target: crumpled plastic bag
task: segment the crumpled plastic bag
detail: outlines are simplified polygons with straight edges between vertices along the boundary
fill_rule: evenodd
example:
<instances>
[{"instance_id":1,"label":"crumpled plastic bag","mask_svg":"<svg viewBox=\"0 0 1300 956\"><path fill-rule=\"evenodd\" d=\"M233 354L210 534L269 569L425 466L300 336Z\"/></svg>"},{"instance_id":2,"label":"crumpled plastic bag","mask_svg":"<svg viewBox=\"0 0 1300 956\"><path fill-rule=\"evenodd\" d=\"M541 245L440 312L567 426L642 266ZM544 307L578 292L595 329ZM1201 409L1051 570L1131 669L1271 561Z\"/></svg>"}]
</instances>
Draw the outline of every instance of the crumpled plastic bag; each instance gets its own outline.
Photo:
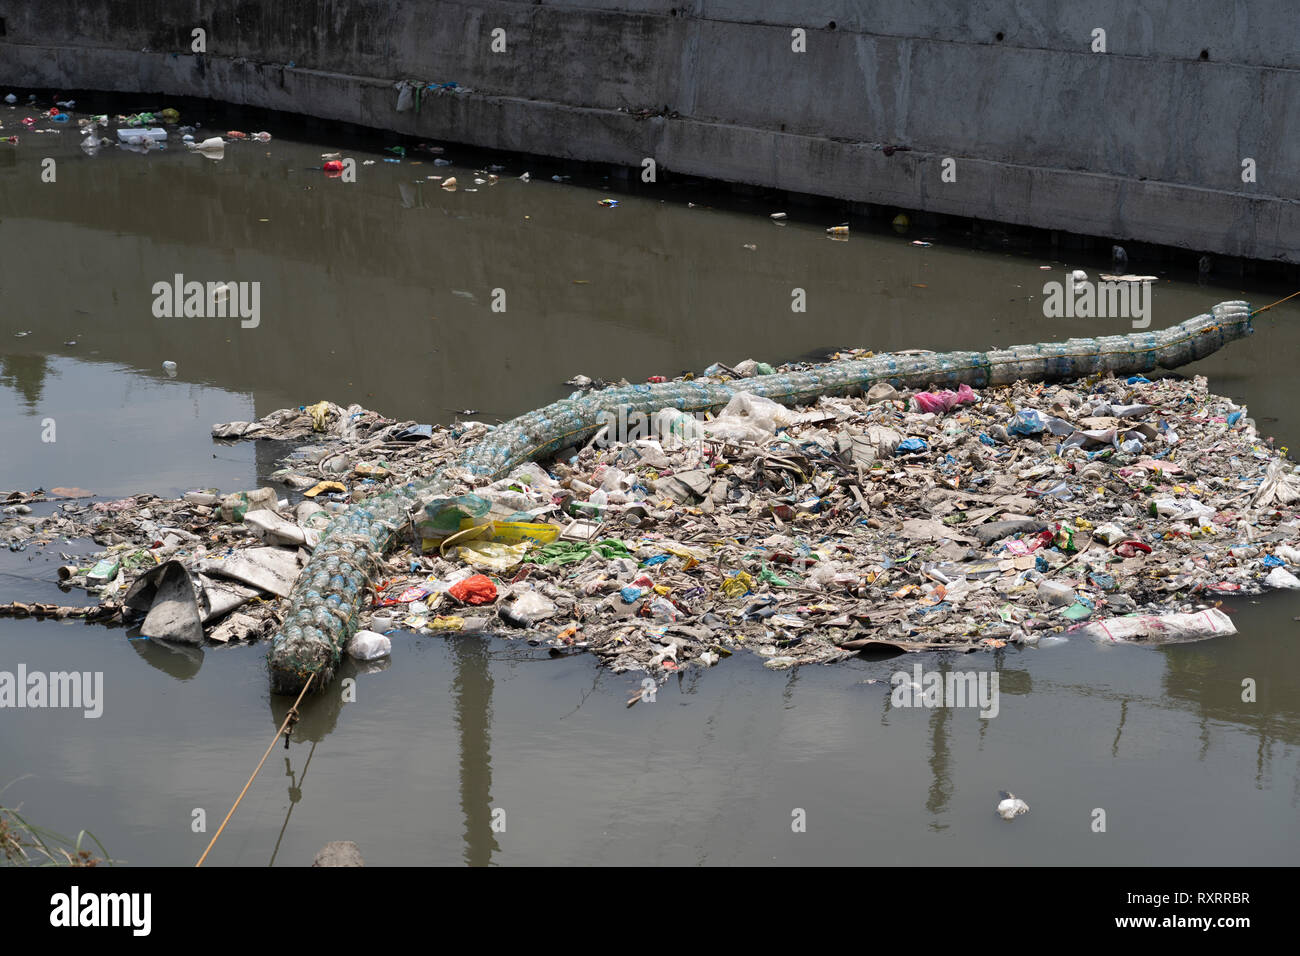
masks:
<instances>
[{"instance_id":1,"label":"crumpled plastic bag","mask_svg":"<svg viewBox=\"0 0 1300 956\"><path fill-rule=\"evenodd\" d=\"M1286 544L1282 544L1275 547L1273 552L1275 556L1289 565L1300 566L1300 551Z\"/></svg>"},{"instance_id":2,"label":"crumpled plastic bag","mask_svg":"<svg viewBox=\"0 0 1300 956\"><path fill-rule=\"evenodd\" d=\"M670 462L659 441L652 439L640 439L635 442L635 448L641 460L654 469L664 469L670 467Z\"/></svg>"},{"instance_id":3,"label":"crumpled plastic bag","mask_svg":"<svg viewBox=\"0 0 1300 956\"><path fill-rule=\"evenodd\" d=\"M310 406L307 406L305 410L309 413L312 419L312 426L314 431L319 432L325 432L329 416L335 407L329 401L322 401Z\"/></svg>"},{"instance_id":4,"label":"crumpled plastic bag","mask_svg":"<svg viewBox=\"0 0 1300 956\"><path fill-rule=\"evenodd\" d=\"M480 519L485 520L491 508L491 502L482 496L470 494L447 498L436 498L425 505L422 516L416 523L416 529L424 539L436 540L447 537L460 531L462 521L467 518L473 520L475 524L481 523Z\"/></svg>"},{"instance_id":5,"label":"crumpled plastic bag","mask_svg":"<svg viewBox=\"0 0 1300 956\"><path fill-rule=\"evenodd\" d=\"M869 466L879 459L887 458L892 455L904 438L900 432L885 426L872 425L867 428L864 434L851 436L851 453L854 464Z\"/></svg>"},{"instance_id":6,"label":"crumpled plastic bag","mask_svg":"<svg viewBox=\"0 0 1300 956\"><path fill-rule=\"evenodd\" d=\"M403 80L393 85L398 91L398 97L396 105L396 111L401 112L407 111L413 108L414 102L414 87L408 80Z\"/></svg>"},{"instance_id":7,"label":"crumpled plastic bag","mask_svg":"<svg viewBox=\"0 0 1300 956\"><path fill-rule=\"evenodd\" d=\"M515 468L510 474L510 480L520 483L525 484L533 491L548 495L560 490L560 485L539 465L535 462L529 461Z\"/></svg>"},{"instance_id":8,"label":"crumpled plastic bag","mask_svg":"<svg viewBox=\"0 0 1300 956\"><path fill-rule=\"evenodd\" d=\"M766 398L746 392L738 392L728 403L716 419L702 425L704 433L710 437L727 441L737 441L762 442L774 435L778 429L793 424L796 416L783 405Z\"/></svg>"},{"instance_id":9,"label":"crumpled plastic bag","mask_svg":"<svg viewBox=\"0 0 1300 956\"><path fill-rule=\"evenodd\" d=\"M1274 567L1265 578L1263 582L1265 586L1273 588L1300 589L1300 579L1290 572L1281 567Z\"/></svg>"},{"instance_id":10,"label":"crumpled plastic bag","mask_svg":"<svg viewBox=\"0 0 1300 956\"><path fill-rule=\"evenodd\" d=\"M530 563L561 566L581 562L595 553L606 559L612 559L620 557L631 557L631 553L621 540L607 538L594 543L587 542L557 541L545 545L529 553L524 560Z\"/></svg>"},{"instance_id":11,"label":"crumpled plastic bag","mask_svg":"<svg viewBox=\"0 0 1300 956\"><path fill-rule=\"evenodd\" d=\"M962 383L957 391L945 390L937 392L919 392L912 396L912 403L917 410L924 413L944 413L959 405L975 402L977 397L968 384Z\"/></svg>"},{"instance_id":12,"label":"crumpled plastic bag","mask_svg":"<svg viewBox=\"0 0 1300 956\"><path fill-rule=\"evenodd\" d=\"M462 560L474 567L500 572L509 570L519 564L530 549L528 543L513 545L487 541L475 541L458 547L458 553Z\"/></svg>"},{"instance_id":13,"label":"crumpled plastic bag","mask_svg":"<svg viewBox=\"0 0 1300 956\"><path fill-rule=\"evenodd\" d=\"M1292 466L1281 460L1274 459L1268 463L1263 481L1252 502L1253 507L1264 507L1275 503L1283 505L1290 504L1300 499L1300 477Z\"/></svg>"},{"instance_id":14,"label":"crumpled plastic bag","mask_svg":"<svg viewBox=\"0 0 1300 956\"><path fill-rule=\"evenodd\" d=\"M753 577L747 572L741 571L724 580L719 589L728 597L735 598L743 595L754 589Z\"/></svg>"},{"instance_id":15,"label":"crumpled plastic bag","mask_svg":"<svg viewBox=\"0 0 1300 956\"><path fill-rule=\"evenodd\" d=\"M1067 632L1073 635L1090 637L1100 641L1117 643L1135 641L1149 641L1153 643L1170 643L1233 635L1238 632L1231 619L1219 608L1210 608L1193 613L1178 613L1162 615L1135 615L1098 621Z\"/></svg>"},{"instance_id":16,"label":"crumpled plastic bag","mask_svg":"<svg viewBox=\"0 0 1300 956\"><path fill-rule=\"evenodd\" d=\"M806 585L821 589L825 589L833 584L836 576L843 570L839 562L833 561L820 561L805 581Z\"/></svg>"},{"instance_id":17,"label":"crumpled plastic bag","mask_svg":"<svg viewBox=\"0 0 1300 956\"><path fill-rule=\"evenodd\" d=\"M1187 498L1160 498L1153 501L1156 511L1161 516L1178 520L1194 520L1203 521L1211 519L1216 513L1215 509L1193 499Z\"/></svg>"},{"instance_id":18,"label":"crumpled plastic bag","mask_svg":"<svg viewBox=\"0 0 1300 956\"><path fill-rule=\"evenodd\" d=\"M557 604L544 595L534 590L528 590L519 594L499 611L500 616L509 623L525 627L547 618L555 616L558 611Z\"/></svg>"},{"instance_id":19,"label":"crumpled plastic bag","mask_svg":"<svg viewBox=\"0 0 1300 956\"><path fill-rule=\"evenodd\" d=\"M387 637L369 630L360 630L352 638L348 646L348 654L356 660L373 660L388 656L391 652L391 640Z\"/></svg>"},{"instance_id":20,"label":"crumpled plastic bag","mask_svg":"<svg viewBox=\"0 0 1300 956\"><path fill-rule=\"evenodd\" d=\"M1027 437L1040 434L1046 429L1047 425L1045 418L1041 413L1035 410L1021 410L1016 413L1007 424L1006 429L1009 434Z\"/></svg>"},{"instance_id":21,"label":"crumpled plastic bag","mask_svg":"<svg viewBox=\"0 0 1300 956\"><path fill-rule=\"evenodd\" d=\"M446 592L460 602L472 605L479 605L495 601L497 597L497 589L494 583L486 576L480 574L471 576L455 583Z\"/></svg>"}]
</instances>

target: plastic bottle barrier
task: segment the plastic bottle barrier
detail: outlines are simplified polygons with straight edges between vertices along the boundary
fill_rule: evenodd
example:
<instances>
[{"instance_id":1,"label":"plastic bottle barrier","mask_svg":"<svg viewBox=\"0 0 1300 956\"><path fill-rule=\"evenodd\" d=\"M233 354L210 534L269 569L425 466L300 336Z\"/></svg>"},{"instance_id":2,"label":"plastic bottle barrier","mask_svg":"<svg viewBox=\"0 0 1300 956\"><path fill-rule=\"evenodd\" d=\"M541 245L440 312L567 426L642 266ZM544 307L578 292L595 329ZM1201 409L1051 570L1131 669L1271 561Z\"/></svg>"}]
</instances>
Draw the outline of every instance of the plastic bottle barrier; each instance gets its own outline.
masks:
<instances>
[{"instance_id":1,"label":"plastic bottle barrier","mask_svg":"<svg viewBox=\"0 0 1300 956\"><path fill-rule=\"evenodd\" d=\"M860 392L879 382L910 388L967 384L973 387L1007 384L1020 380L1065 381L1097 373L1132 374L1189 364L1252 332L1249 305L1242 300L1216 304L1212 311L1161 331L1018 346L985 352L962 351L911 355L887 354L826 364L813 369L716 384L690 381L613 388L553 403L497 427L450 468L484 482L495 480L519 465L587 439L618 412L651 415L667 407L689 412L719 411L738 393L747 392L790 405L803 404L820 396ZM411 509L430 497L447 494L453 483L445 469L427 481L405 485L354 506L330 523L292 592L283 627L274 634L268 656L272 692L297 695L311 674L319 674L313 688L324 690L357 627L366 585Z\"/></svg>"}]
</instances>

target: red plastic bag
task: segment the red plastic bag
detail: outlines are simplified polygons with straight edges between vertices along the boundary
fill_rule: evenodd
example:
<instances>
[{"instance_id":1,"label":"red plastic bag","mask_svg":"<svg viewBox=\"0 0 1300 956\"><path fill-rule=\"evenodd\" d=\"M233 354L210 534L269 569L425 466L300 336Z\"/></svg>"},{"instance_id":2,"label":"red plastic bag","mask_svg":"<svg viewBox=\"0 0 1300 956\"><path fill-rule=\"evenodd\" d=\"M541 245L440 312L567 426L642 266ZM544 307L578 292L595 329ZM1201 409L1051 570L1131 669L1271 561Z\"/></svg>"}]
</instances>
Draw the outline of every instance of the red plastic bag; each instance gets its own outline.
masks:
<instances>
[{"instance_id":1,"label":"red plastic bag","mask_svg":"<svg viewBox=\"0 0 1300 956\"><path fill-rule=\"evenodd\" d=\"M1134 557L1139 551L1146 554L1152 553L1151 546L1134 539L1130 539L1121 542L1115 546L1114 550L1119 556L1127 558Z\"/></svg>"},{"instance_id":2,"label":"red plastic bag","mask_svg":"<svg viewBox=\"0 0 1300 956\"><path fill-rule=\"evenodd\" d=\"M479 605L495 601L497 597L497 587L487 576L479 574L467 578L454 584L448 589L448 593L457 600L470 605Z\"/></svg>"}]
</instances>

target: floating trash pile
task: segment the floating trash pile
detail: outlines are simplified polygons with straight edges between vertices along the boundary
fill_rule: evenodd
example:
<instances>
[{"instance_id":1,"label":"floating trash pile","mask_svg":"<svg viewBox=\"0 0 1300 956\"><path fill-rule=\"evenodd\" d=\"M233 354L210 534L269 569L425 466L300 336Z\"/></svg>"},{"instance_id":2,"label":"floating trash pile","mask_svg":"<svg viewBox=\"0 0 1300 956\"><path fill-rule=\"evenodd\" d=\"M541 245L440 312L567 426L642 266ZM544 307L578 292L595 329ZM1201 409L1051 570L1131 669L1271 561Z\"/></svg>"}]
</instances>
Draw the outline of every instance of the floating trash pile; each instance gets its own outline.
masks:
<instances>
[{"instance_id":1,"label":"floating trash pile","mask_svg":"<svg viewBox=\"0 0 1300 956\"><path fill-rule=\"evenodd\" d=\"M874 647L904 650L998 648L1010 643L1045 646L1067 639L1164 642L1234 633L1222 596L1300 585L1300 476L1236 403L1210 393L1205 380L1097 373L1066 385L1031 383L912 391L879 381L862 394L820 397L792 408L761 395L768 383L816 381L817 370L872 363L869 353L842 353L835 365L770 369L751 361L662 385L583 389L571 399L505 425L396 423L373 412L322 402L212 429L216 439L274 439L297 444L273 478L283 486L230 495L200 490L173 502L142 495L112 503L68 499L55 514L37 518L23 511L45 496L10 495L0 533L12 549L88 535L110 550L62 570L69 584L90 588L123 620L144 615L142 633L162 640L253 640L296 627L341 635L354 657L374 657L421 636L489 631L567 652L589 650L616 671L645 670L657 678L749 649L774 668L835 661ZM542 459L492 474L528 443ZM573 412L593 405L607 409L603 422ZM653 407L667 393L680 407ZM718 412L686 411L696 402Z\"/></svg>"}]
</instances>

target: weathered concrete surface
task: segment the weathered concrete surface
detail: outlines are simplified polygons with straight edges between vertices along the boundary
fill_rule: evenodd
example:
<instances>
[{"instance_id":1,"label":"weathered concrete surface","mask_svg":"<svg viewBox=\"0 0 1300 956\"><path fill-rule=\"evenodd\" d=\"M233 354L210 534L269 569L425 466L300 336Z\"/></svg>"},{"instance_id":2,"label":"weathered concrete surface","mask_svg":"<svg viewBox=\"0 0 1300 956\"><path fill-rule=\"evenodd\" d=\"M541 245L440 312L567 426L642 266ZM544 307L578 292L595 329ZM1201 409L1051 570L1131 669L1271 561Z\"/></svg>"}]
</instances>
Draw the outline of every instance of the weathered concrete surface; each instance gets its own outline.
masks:
<instances>
[{"instance_id":1,"label":"weathered concrete surface","mask_svg":"<svg viewBox=\"0 0 1300 956\"><path fill-rule=\"evenodd\" d=\"M652 157L660 169L817 195L1260 259L1300 262L1300 61L1290 0L1226 6L1216 0L1188 0L1173 10L1164 0L1093 0L1048 13L1026 0L881 0L585 0L581 3L432 0L193 2L147 0L88 9L76 0L2 0L0 85L161 92L273 108L449 141L635 167ZM458 83L474 92L428 95L419 111L395 112L398 79ZM194 28L206 29L207 53L190 52ZM794 28L806 29L806 53L791 50ZM1106 53L1092 52L1094 28L1106 30ZM1242 162L1254 159L1258 181L1242 182ZM955 160L956 182L942 180L945 157ZM505 30L505 52L491 51L496 28ZM911 147L886 156L883 144Z\"/></svg>"}]
</instances>

